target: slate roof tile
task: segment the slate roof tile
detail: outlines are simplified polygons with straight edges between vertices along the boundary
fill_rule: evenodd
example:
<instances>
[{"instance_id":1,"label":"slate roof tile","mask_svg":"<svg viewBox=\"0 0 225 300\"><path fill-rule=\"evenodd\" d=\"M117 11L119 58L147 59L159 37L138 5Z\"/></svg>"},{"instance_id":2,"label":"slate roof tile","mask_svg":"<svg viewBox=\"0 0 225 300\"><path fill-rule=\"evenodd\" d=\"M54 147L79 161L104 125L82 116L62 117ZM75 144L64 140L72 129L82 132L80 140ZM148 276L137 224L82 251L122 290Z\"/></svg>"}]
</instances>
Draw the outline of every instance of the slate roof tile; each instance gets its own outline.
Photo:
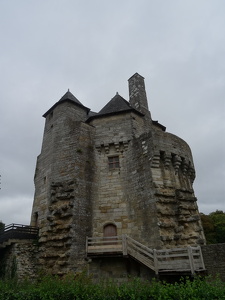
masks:
<instances>
[{"instance_id":1,"label":"slate roof tile","mask_svg":"<svg viewBox=\"0 0 225 300\"><path fill-rule=\"evenodd\" d=\"M90 111L90 109L84 106L69 90L62 96L60 100L53 105L43 116L44 117L45 117L58 105L62 102L68 101L72 102L77 105L83 108L88 112Z\"/></svg>"},{"instance_id":2,"label":"slate roof tile","mask_svg":"<svg viewBox=\"0 0 225 300\"><path fill-rule=\"evenodd\" d=\"M84 105L69 91L69 88L68 90L61 98L58 102L66 100L70 100L75 102L76 103L80 105Z\"/></svg>"},{"instance_id":3,"label":"slate roof tile","mask_svg":"<svg viewBox=\"0 0 225 300\"><path fill-rule=\"evenodd\" d=\"M122 111L132 110L132 107L130 105L128 101L127 101L117 93L104 107L100 110L98 114L100 115L109 114L117 112Z\"/></svg>"}]
</instances>

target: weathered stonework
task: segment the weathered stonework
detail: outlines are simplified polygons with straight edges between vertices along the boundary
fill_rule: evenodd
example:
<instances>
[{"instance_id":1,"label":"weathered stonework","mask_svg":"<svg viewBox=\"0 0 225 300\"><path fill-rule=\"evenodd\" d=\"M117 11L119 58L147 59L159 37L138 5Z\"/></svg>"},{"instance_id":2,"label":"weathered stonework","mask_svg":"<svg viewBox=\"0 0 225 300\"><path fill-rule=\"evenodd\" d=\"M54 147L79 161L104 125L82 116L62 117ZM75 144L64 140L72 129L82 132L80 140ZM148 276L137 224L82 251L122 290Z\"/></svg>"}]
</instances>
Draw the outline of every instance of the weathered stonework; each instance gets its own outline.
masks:
<instances>
[{"instance_id":1,"label":"weathered stonework","mask_svg":"<svg viewBox=\"0 0 225 300\"><path fill-rule=\"evenodd\" d=\"M87 269L88 274L92 276L94 281L109 279L115 279L119 284L128 280L132 277L141 277L139 278L150 280L155 277L155 273L150 269L134 260L130 258L114 257L97 258L92 260L90 264L88 264Z\"/></svg>"},{"instance_id":2,"label":"weathered stonework","mask_svg":"<svg viewBox=\"0 0 225 300\"><path fill-rule=\"evenodd\" d=\"M91 262L86 259L86 237L104 237L106 225L111 224L115 228L117 235L126 234L148 247L157 249L204 244L204 234L202 228L192 184L195 177L194 165L190 148L183 140L172 134L165 132L165 127L156 121L152 121L148 106L143 77L136 73L129 80L130 103L117 94L98 114L92 112L78 101L69 91L51 108L43 115L46 119L43 141L41 153L38 158L35 176L35 194L31 220L31 226L39 226L39 265L55 274L65 274L69 271L79 271L87 267L95 273L99 263L96 259ZM115 158L118 163L110 166L110 159ZM129 274L125 267L121 266L122 273ZM105 266L101 272L111 274Z\"/></svg>"},{"instance_id":3,"label":"weathered stonework","mask_svg":"<svg viewBox=\"0 0 225 300\"><path fill-rule=\"evenodd\" d=\"M39 270L38 263L38 251L39 251L37 243L35 241L25 240L17 240L10 245L5 248L0 249L0 277L2 277L10 279L15 278L19 280L29 279L31 280L36 278Z\"/></svg>"},{"instance_id":4,"label":"weathered stonework","mask_svg":"<svg viewBox=\"0 0 225 300\"><path fill-rule=\"evenodd\" d=\"M208 274L213 277L215 277L219 276L224 283L225 281L225 244L223 243L219 244L217 244L205 245L201 247L206 269Z\"/></svg>"}]
</instances>

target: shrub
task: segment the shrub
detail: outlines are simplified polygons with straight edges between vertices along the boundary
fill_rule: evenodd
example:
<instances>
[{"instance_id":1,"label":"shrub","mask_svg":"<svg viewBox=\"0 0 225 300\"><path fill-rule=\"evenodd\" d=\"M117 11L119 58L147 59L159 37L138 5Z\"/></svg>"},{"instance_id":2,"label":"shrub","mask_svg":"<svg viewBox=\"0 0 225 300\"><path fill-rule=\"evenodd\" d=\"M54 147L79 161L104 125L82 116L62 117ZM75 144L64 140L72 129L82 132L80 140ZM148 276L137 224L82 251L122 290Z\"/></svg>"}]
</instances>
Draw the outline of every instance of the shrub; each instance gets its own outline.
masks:
<instances>
[{"instance_id":1,"label":"shrub","mask_svg":"<svg viewBox=\"0 0 225 300\"><path fill-rule=\"evenodd\" d=\"M119 285L116 281L103 281L96 284L92 282L92 279L84 274L74 275L70 274L64 278L46 275L41 278L36 282L31 282L27 281L21 282L17 282L14 280L0 281L0 300L83 300L81 299L90 300L127 300L131 299L140 300L168 300L172 299L176 300L221 299L225 299L225 287L219 278L213 279L209 277L205 278L197 277L193 280L186 278L174 284L171 284L155 280L151 282L145 281L138 278L131 279L130 281Z\"/></svg>"}]
</instances>

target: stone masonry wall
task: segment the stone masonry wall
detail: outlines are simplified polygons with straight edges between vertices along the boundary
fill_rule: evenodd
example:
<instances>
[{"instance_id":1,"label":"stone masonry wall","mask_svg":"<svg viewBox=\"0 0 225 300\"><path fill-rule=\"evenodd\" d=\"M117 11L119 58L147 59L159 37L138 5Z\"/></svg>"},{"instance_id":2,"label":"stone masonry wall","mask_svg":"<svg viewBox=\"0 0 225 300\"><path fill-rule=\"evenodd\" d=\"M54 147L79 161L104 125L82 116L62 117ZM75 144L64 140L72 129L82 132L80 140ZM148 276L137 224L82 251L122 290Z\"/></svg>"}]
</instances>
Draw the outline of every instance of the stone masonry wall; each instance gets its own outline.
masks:
<instances>
[{"instance_id":1,"label":"stone masonry wall","mask_svg":"<svg viewBox=\"0 0 225 300\"><path fill-rule=\"evenodd\" d=\"M195 173L191 151L186 142L174 135L158 130L153 130L154 151L151 166L155 190L155 195L157 198L157 211L158 223L160 230L160 237L164 247L170 247L194 245L200 245L205 243L205 240L200 218L192 184L195 177Z\"/></svg>"},{"instance_id":2,"label":"stone masonry wall","mask_svg":"<svg viewBox=\"0 0 225 300\"><path fill-rule=\"evenodd\" d=\"M124 187L126 193L128 205L128 212L132 217L134 223L133 226L131 236L145 245L151 248L161 248L161 242L159 236L159 229L157 224L156 201L157 200L154 194L154 189L150 164L150 159L152 155L153 148L153 144L151 130L147 133L144 133L138 138L132 140L129 145L126 157L126 181Z\"/></svg>"},{"instance_id":3,"label":"stone masonry wall","mask_svg":"<svg viewBox=\"0 0 225 300\"><path fill-rule=\"evenodd\" d=\"M70 271L78 271L85 263L85 254L86 236L90 236L91 226L92 188L94 187L93 178L93 170L95 166L93 155L92 135L94 128L83 122L81 117L86 118L85 112L79 107L75 109L71 103L63 103L56 107L53 113L52 119L47 115L46 126L41 154L38 158L37 168L35 178L35 183L36 189L32 215L32 226L36 222L39 227L40 243L39 263L45 268L55 274L64 274ZM35 214L38 214L38 222L35 221ZM51 134L48 130L52 130Z\"/></svg>"},{"instance_id":4,"label":"stone masonry wall","mask_svg":"<svg viewBox=\"0 0 225 300\"><path fill-rule=\"evenodd\" d=\"M41 152L37 159L37 162L34 180L35 184L35 193L33 206L31 220L31 225L38 225L42 228L47 216L46 208L49 204L48 201L50 193L50 186L52 181L67 180L71 179L71 172L73 175L74 168L74 164L72 161L67 159L72 158L72 153L69 145L70 143L71 135L76 127L75 121L79 123L86 119L86 113L83 109L72 104L63 102L63 103L56 107L46 118L44 133ZM36 224L36 218L35 214L38 210L38 224ZM75 150L79 150L79 146L73 150ZM57 168L58 174L54 173ZM63 170L63 161L65 165ZM66 166L68 172L65 172ZM53 179L53 177L57 176L59 177Z\"/></svg>"},{"instance_id":5,"label":"stone masonry wall","mask_svg":"<svg viewBox=\"0 0 225 300\"><path fill-rule=\"evenodd\" d=\"M106 116L99 118L97 118L90 122L90 126L91 125L95 127L95 143L96 147L105 146L107 147L110 144L115 143L115 145L122 143L126 143L134 137L137 137L144 132L144 120L138 114L128 112L128 113L121 114L110 116Z\"/></svg>"},{"instance_id":6,"label":"stone masonry wall","mask_svg":"<svg viewBox=\"0 0 225 300\"><path fill-rule=\"evenodd\" d=\"M93 236L102 236L104 225L111 223L116 225L118 235L127 234L141 242L152 247L160 247L160 242L157 225L155 199L153 193L152 179L149 159L152 154L152 138L151 133L142 133L147 130L143 125L143 119L134 118L134 114L126 114L122 115L117 115L96 119L92 124L96 129L95 140L96 182L98 182L96 196L93 203ZM108 158L113 156L118 156L120 165L119 168L109 169ZM146 148L149 148L148 154L146 155ZM139 130L134 131L134 127Z\"/></svg>"},{"instance_id":7,"label":"stone masonry wall","mask_svg":"<svg viewBox=\"0 0 225 300\"><path fill-rule=\"evenodd\" d=\"M144 77L143 77L136 73L128 80L129 90L129 101L132 107L133 107L144 114L144 118L146 122L147 127L149 124L149 120L151 120L151 116L150 112L148 108L148 104L146 92L145 87Z\"/></svg>"},{"instance_id":8,"label":"stone masonry wall","mask_svg":"<svg viewBox=\"0 0 225 300\"><path fill-rule=\"evenodd\" d=\"M210 245L207 245L201 246L204 261L206 270L207 270L208 275L215 276L219 275L219 276L225 283L225 244L214 244Z\"/></svg>"},{"instance_id":9,"label":"stone masonry wall","mask_svg":"<svg viewBox=\"0 0 225 300\"><path fill-rule=\"evenodd\" d=\"M192 185L195 175L192 157L190 149L184 141L173 135L148 126L148 133L133 134L133 116L127 115L120 115L94 120L93 124L96 128L95 143L96 154L95 158L97 169L96 173L98 184L97 196L93 205L93 236L102 236L104 224L112 223L117 226L118 234L127 234L152 248L160 248L204 244L204 236ZM109 171L108 157L118 155L120 163L120 168Z\"/></svg>"},{"instance_id":10,"label":"stone masonry wall","mask_svg":"<svg viewBox=\"0 0 225 300\"><path fill-rule=\"evenodd\" d=\"M155 273L147 267L128 257L125 258L121 257L103 257L101 258L93 258L89 264L87 269L90 276L92 276L94 281L109 279L110 280L115 279L119 283L125 282L129 280L129 279L133 277L137 277L149 280L156 277Z\"/></svg>"},{"instance_id":11,"label":"stone masonry wall","mask_svg":"<svg viewBox=\"0 0 225 300\"><path fill-rule=\"evenodd\" d=\"M3 275L7 278L16 278L22 280L26 278L31 279L35 279L37 276L39 268L38 263L38 248L37 244L33 241L27 240L18 241L0 250L1 257L0 260L2 277Z\"/></svg>"},{"instance_id":12,"label":"stone masonry wall","mask_svg":"<svg viewBox=\"0 0 225 300\"><path fill-rule=\"evenodd\" d=\"M106 223L114 223L117 227L117 234L128 233L127 229L128 229L129 218L127 212L127 202L125 198L123 186L122 187L126 175L124 172L124 156L127 150L129 140L132 139L132 120L129 113L124 115L110 116L106 118L100 118L95 120L92 124L95 128L95 155L96 167L95 174L96 182L98 182L96 194L93 203L93 236L103 236L103 228ZM115 169L109 170L108 159L109 156L119 156L120 167ZM132 224L129 224L129 230L131 230Z\"/></svg>"}]
</instances>

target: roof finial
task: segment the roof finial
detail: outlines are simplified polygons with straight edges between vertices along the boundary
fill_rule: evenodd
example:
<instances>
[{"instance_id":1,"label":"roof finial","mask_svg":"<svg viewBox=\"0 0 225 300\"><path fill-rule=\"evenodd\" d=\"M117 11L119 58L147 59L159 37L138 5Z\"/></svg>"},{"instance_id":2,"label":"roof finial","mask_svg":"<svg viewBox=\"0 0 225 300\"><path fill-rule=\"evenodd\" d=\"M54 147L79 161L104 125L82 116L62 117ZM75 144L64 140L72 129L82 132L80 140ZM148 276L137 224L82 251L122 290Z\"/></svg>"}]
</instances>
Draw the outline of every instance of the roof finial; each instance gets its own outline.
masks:
<instances>
[{"instance_id":1,"label":"roof finial","mask_svg":"<svg viewBox=\"0 0 225 300\"><path fill-rule=\"evenodd\" d=\"M68 92L70 92L69 88L68 87Z\"/></svg>"},{"instance_id":2,"label":"roof finial","mask_svg":"<svg viewBox=\"0 0 225 300\"><path fill-rule=\"evenodd\" d=\"M118 91L117 93L116 91L116 95L119 95Z\"/></svg>"}]
</instances>

